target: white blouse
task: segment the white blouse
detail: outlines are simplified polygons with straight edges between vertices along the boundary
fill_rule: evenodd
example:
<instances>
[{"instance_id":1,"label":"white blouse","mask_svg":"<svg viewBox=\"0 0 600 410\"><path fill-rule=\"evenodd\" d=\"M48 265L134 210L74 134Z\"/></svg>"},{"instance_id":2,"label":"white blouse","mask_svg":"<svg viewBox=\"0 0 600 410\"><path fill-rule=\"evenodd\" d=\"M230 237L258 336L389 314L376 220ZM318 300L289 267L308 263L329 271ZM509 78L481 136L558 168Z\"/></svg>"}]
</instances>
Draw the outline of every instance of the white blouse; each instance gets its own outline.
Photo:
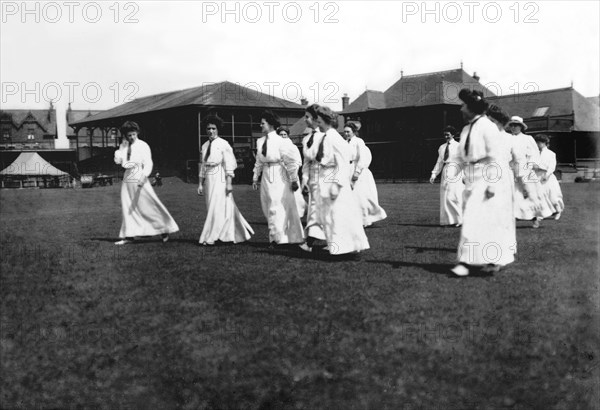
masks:
<instances>
[{"instance_id":1,"label":"white blouse","mask_svg":"<svg viewBox=\"0 0 600 410\"><path fill-rule=\"evenodd\" d=\"M205 178L207 168L221 165L225 170L227 176L234 177L234 172L237 167L237 162L232 148L227 141L219 137L215 137L211 145L210 140L205 142L202 146L201 155L201 160L199 178ZM210 144L210 155L205 159L208 148Z\"/></svg>"},{"instance_id":2,"label":"white blouse","mask_svg":"<svg viewBox=\"0 0 600 410\"><path fill-rule=\"evenodd\" d=\"M552 151L545 147L543 147L540 153L539 168L545 171L544 179L549 178L553 174L556 169L556 154Z\"/></svg>"},{"instance_id":3,"label":"white blouse","mask_svg":"<svg viewBox=\"0 0 600 410\"><path fill-rule=\"evenodd\" d=\"M256 159L254 169L253 181L258 181L263 169L266 164L280 164L285 167L290 181L298 181L298 169L301 163L300 154L298 149L289 138L283 138L274 131L270 131L267 135L262 137L257 140L257 148ZM266 156L262 154L262 150L265 143L267 143L267 151Z\"/></svg>"},{"instance_id":4,"label":"white blouse","mask_svg":"<svg viewBox=\"0 0 600 410\"><path fill-rule=\"evenodd\" d=\"M153 168L153 164L150 146L145 141L138 139L131 145L131 154L129 160L127 158L127 154L129 143L124 139L118 150L115 151L114 158L115 163L120 165L126 169L134 169L141 170L143 175L147 177L151 174Z\"/></svg>"},{"instance_id":5,"label":"white blouse","mask_svg":"<svg viewBox=\"0 0 600 410\"><path fill-rule=\"evenodd\" d=\"M478 115L465 126L461 133L459 147L459 157L462 162L471 163L501 161L503 157L502 148L503 145L499 133L498 127L485 116ZM469 136L469 146L468 153L465 151L467 136Z\"/></svg>"},{"instance_id":6,"label":"white blouse","mask_svg":"<svg viewBox=\"0 0 600 410\"><path fill-rule=\"evenodd\" d=\"M453 138L449 142L441 145L438 149L438 158L436 163L431 173L432 175L437 176L442 170L445 163L460 163L459 147L459 143ZM449 154L448 159L444 162L445 151L448 144L449 144Z\"/></svg>"},{"instance_id":7,"label":"white blouse","mask_svg":"<svg viewBox=\"0 0 600 410\"><path fill-rule=\"evenodd\" d=\"M351 166L354 170L354 176L358 177L362 171L370 166L372 159L372 155L370 149L366 145L363 139L354 135L348 142L350 150L350 161L353 161Z\"/></svg>"}]
</instances>

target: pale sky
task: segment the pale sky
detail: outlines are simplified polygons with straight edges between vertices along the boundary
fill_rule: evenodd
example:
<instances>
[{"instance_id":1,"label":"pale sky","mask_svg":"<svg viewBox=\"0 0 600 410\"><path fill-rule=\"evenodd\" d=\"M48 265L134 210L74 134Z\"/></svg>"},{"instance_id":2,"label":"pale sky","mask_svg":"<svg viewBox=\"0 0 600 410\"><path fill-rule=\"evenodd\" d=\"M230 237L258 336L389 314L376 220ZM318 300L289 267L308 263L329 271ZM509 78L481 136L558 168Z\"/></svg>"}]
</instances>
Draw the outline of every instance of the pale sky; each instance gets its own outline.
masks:
<instances>
[{"instance_id":1,"label":"pale sky","mask_svg":"<svg viewBox=\"0 0 600 410\"><path fill-rule=\"evenodd\" d=\"M126 102L128 96L139 97L227 80L298 102L302 93L309 101L341 109L341 97L346 92L352 101L366 89L384 91L399 79L401 69L407 75L459 68L461 60L467 73L477 72L483 85L494 82L503 94L566 87L573 81L575 89L585 96L597 96L600 92L600 10L598 1L485 1L429 2L391 1L302 1L212 2L200 1L72 2L28 2L24 11L21 1L2 1L0 68L3 108L46 108L48 99L61 97L56 103L59 114L65 110L71 89L73 109L107 109Z\"/></svg>"}]
</instances>

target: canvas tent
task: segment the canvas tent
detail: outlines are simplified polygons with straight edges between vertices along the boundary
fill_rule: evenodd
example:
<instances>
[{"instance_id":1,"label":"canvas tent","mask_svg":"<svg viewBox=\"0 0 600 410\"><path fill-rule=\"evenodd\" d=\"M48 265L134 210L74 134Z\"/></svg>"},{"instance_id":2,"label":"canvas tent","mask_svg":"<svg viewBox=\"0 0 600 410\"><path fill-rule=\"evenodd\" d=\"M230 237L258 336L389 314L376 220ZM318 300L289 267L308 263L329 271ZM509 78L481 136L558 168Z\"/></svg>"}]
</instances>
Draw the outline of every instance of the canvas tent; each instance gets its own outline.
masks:
<instances>
[{"instance_id":1,"label":"canvas tent","mask_svg":"<svg viewBox=\"0 0 600 410\"><path fill-rule=\"evenodd\" d=\"M0 171L1 187L8 187L24 188L29 187L59 187L64 186L70 182L70 175L58 169L45 160L36 152L23 152L8 167Z\"/></svg>"}]
</instances>

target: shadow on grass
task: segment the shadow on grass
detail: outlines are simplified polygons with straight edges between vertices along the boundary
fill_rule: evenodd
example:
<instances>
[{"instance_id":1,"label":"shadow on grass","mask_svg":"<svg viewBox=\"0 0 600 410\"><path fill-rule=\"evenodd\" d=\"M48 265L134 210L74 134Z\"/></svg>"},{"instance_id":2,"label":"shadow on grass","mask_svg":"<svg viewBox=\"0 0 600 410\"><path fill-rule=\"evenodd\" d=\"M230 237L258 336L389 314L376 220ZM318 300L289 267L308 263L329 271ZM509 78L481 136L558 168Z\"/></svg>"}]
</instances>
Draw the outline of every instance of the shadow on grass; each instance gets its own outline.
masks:
<instances>
[{"instance_id":1,"label":"shadow on grass","mask_svg":"<svg viewBox=\"0 0 600 410\"><path fill-rule=\"evenodd\" d=\"M397 223L393 225L401 226L405 226L422 227L435 227L442 228L444 227L438 224L422 224L404 223Z\"/></svg>"},{"instance_id":2,"label":"shadow on grass","mask_svg":"<svg viewBox=\"0 0 600 410\"><path fill-rule=\"evenodd\" d=\"M162 240L160 236L151 236L149 237L138 237L132 242L125 246L136 245L152 243L162 243ZM174 238L170 237L169 240L164 244L166 245L170 243L183 243L197 245L199 244L197 239L185 238ZM88 240L101 242L114 243L120 240L121 238L92 237Z\"/></svg>"},{"instance_id":3,"label":"shadow on grass","mask_svg":"<svg viewBox=\"0 0 600 410\"><path fill-rule=\"evenodd\" d=\"M422 253L426 251L441 251L452 252L456 252L457 248L445 248L427 247L409 246L405 246L405 248L410 249L415 249L417 254L418 253Z\"/></svg>"},{"instance_id":4,"label":"shadow on grass","mask_svg":"<svg viewBox=\"0 0 600 410\"><path fill-rule=\"evenodd\" d=\"M422 263L398 261L382 260L366 260L367 263L380 264L385 264L389 265L394 269L405 267L410 268L420 268L431 273L446 275L447 277L461 279L449 270L454 266L452 265L436 263ZM476 268L471 268L468 277L477 277L488 278L494 275L491 273L483 272Z\"/></svg>"}]
</instances>

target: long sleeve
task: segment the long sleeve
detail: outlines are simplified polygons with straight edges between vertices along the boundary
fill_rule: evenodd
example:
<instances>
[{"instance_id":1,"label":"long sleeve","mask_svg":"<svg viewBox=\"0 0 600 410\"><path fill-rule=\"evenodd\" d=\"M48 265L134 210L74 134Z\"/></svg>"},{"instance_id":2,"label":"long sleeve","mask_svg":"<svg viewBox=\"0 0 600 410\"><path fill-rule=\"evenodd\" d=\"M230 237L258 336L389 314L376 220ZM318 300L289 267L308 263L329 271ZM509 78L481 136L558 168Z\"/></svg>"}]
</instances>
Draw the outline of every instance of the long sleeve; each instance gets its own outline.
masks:
<instances>
[{"instance_id":1,"label":"long sleeve","mask_svg":"<svg viewBox=\"0 0 600 410\"><path fill-rule=\"evenodd\" d=\"M364 140L358 139L357 149L358 151L358 158L354 173L356 177L366 168L370 166L372 159L372 155L369 148L365 144Z\"/></svg>"},{"instance_id":2,"label":"long sleeve","mask_svg":"<svg viewBox=\"0 0 600 410\"><path fill-rule=\"evenodd\" d=\"M117 150L115 150L114 157L114 162L117 164L122 165L126 159L127 145L126 141L122 142Z\"/></svg>"},{"instance_id":3,"label":"long sleeve","mask_svg":"<svg viewBox=\"0 0 600 410\"><path fill-rule=\"evenodd\" d=\"M553 174L556 168L556 157L554 153L550 151L545 147L540 154L540 159L538 163L539 168L545 172L544 179L546 179Z\"/></svg>"},{"instance_id":4,"label":"long sleeve","mask_svg":"<svg viewBox=\"0 0 600 410\"><path fill-rule=\"evenodd\" d=\"M444 163L443 156L443 151L440 147L440 149L438 149L438 158L436 163L434 167L431 172L432 177L437 177L442 170L443 168Z\"/></svg>"},{"instance_id":5,"label":"long sleeve","mask_svg":"<svg viewBox=\"0 0 600 410\"><path fill-rule=\"evenodd\" d=\"M119 165L120 165L123 163L123 159L122 150L120 149L116 149L114 155L114 162Z\"/></svg>"},{"instance_id":6,"label":"long sleeve","mask_svg":"<svg viewBox=\"0 0 600 410\"><path fill-rule=\"evenodd\" d=\"M262 147L261 139L260 138L257 142L257 149L255 163L253 171L253 181L256 182L259 180L260 174L261 174L264 163L263 163L261 151ZM262 139L264 142L264 137Z\"/></svg>"},{"instance_id":7,"label":"long sleeve","mask_svg":"<svg viewBox=\"0 0 600 410\"><path fill-rule=\"evenodd\" d=\"M513 142L511 150L512 162L514 164L513 169L515 173L515 177L522 178L526 176L526 172L527 168L526 163L526 156L521 151L518 147L517 148Z\"/></svg>"},{"instance_id":8,"label":"long sleeve","mask_svg":"<svg viewBox=\"0 0 600 410\"><path fill-rule=\"evenodd\" d=\"M302 185L305 186L308 184L310 170L309 169L310 166L309 161L306 156L304 156L302 166Z\"/></svg>"},{"instance_id":9,"label":"long sleeve","mask_svg":"<svg viewBox=\"0 0 600 410\"><path fill-rule=\"evenodd\" d=\"M150 147L146 144L145 143L142 149L142 173L147 177L149 177L152 171L153 167L153 163L152 158L151 151Z\"/></svg>"},{"instance_id":10,"label":"long sleeve","mask_svg":"<svg viewBox=\"0 0 600 410\"><path fill-rule=\"evenodd\" d=\"M237 163L232 147L227 143L223 148L223 163L225 171L227 176L234 177L234 172L237 167Z\"/></svg>"},{"instance_id":11,"label":"long sleeve","mask_svg":"<svg viewBox=\"0 0 600 410\"><path fill-rule=\"evenodd\" d=\"M204 179L206 174L206 168L204 159L206 151L206 143L202 145L201 154L199 166L199 177L200 179Z\"/></svg>"},{"instance_id":12,"label":"long sleeve","mask_svg":"<svg viewBox=\"0 0 600 410\"><path fill-rule=\"evenodd\" d=\"M334 182L341 187L347 185L350 180L350 150L348 144L335 130L330 130L325 137L325 145L324 147L325 155L321 163L324 164L330 163L332 158L335 165L335 167L330 175L325 176L325 182ZM328 155L327 151L331 151Z\"/></svg>"},{"instance_id":13,"label":"long sleeve","mask_svg":"<svg viewBox=\"0 0 600 410\"><path fill-rule=\"evenodd\" d=\"M550 151L549 150L548 167L546 171L546 178L550 177L554 172L555 172L557 163L556 159L556 155L554 152Z\"/></svg>"},{"instance_id":14,"label":"long sleeve","mask_svg":"<svg viewBox=\"0 0 600 410\"><path fill-rule=\"evenodd\" d=\"M288 139L283 139L281 146L281 156L288 175L289 181L298 181L298 170L302 163L300 153L297 147Z\"/></svg>"}]
</instances>

